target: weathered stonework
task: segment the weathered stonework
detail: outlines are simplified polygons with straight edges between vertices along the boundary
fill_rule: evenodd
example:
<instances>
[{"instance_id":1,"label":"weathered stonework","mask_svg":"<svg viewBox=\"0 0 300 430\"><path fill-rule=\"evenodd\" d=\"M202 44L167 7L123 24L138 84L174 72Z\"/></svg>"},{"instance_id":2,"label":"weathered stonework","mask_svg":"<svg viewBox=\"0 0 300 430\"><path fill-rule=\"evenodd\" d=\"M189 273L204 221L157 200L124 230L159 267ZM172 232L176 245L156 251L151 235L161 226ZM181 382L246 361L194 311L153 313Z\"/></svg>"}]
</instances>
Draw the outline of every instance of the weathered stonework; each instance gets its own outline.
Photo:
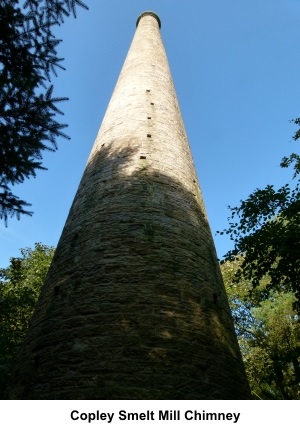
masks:
<instances>
[{"instance_id":1,"label":"weathered stonework","mask_svg":"<svg viewBox=\"0 0 300 430\"><path fill-rule=\"evenodd\" d=\"M248 387L199 186L174 87L159 29L159 19L152 13L144 13L138 21L137 30L88 161L84 174L64 228L12 381L10 399L244 399L249 397Z\"/></svg>"}]
</instances>

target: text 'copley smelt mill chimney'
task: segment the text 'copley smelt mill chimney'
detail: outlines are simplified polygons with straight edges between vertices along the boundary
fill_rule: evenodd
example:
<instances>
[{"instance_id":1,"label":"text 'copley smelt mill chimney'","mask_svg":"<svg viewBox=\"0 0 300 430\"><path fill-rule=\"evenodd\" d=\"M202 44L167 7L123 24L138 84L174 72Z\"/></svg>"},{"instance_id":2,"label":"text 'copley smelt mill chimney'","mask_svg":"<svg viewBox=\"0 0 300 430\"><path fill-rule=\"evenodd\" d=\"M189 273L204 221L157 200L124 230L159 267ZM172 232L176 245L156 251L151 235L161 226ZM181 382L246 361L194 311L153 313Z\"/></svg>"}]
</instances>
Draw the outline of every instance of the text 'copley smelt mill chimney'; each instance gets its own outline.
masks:
<instances>
[{"instance_id":1,"label":"text 'copley smelt mill chimney'","mask_svg":"<svg viewBox=\"0 0 300 430\"><path fill-rule=\"evenodd\" d=\"M16 399L248 399L249 391L200 189L160 32L160 19L152 12L145 12L138 18L136 32L94 145L64 228L13 377L9 397Z\"/></svg>"}]
</instances>

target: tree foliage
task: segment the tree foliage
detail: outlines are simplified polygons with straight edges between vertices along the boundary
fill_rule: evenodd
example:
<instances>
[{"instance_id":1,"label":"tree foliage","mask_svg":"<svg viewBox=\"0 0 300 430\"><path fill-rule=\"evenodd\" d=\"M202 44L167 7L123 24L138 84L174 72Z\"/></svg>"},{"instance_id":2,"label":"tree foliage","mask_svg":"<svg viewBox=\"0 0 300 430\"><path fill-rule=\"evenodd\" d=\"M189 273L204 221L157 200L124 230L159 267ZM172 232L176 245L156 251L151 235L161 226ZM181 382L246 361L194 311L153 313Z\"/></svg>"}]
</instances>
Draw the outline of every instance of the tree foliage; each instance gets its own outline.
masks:
<instances>
[{"instance_id":1,"label":"tree foliage","mask_svg":"<svg viewBox=\"0 0 300 430\"><path fill-rule=\"evenodd\" d=\"M230 207L229 227L219 234L229 234L235 248L226 254L221 266L247 373L254 398L265 399L300 399L300 329L299 325L300 301L300 156L294 153L288 157L284 157L281 162L281 168L293 168L293 174L290 182L277 189L272 185L268 185L263 189L256 189L246 200L241 200L239 206ZM294 140L300 139L300 129L294 135ZM300 126L300 117L293 122Z\"/></svg>"},{"instance_id":2,"label":"tree foliage","mask_svg":"<svg viewBox=\"0 0 300 430\"><path fill-rule=\"evenodd\" d=\"M290 290L295 293L295 306L300 312L300 183L299 179L300 167L300 156L294 153L288 157L284 157L281 162L281 168L292 167L294 173L291 182L277 189L272 185L268 185L263 189L257 189L246 199L240 201L240 205L235 207L229 207L231 214L229 218L229 227L218 234L228 234L234 242L234 248L225 255L225 260L233 260L242 254L243 260L236 274L236 281L243 278L249 280L254 288L258 286L263 279L269 279L265 287L266 292L271 290L284 291ZM294 139L298 139L300 135L300 129L294 134ZM293 121L299 126L300 118Z\"/></svg>"},{"instance_id":3,"label":"tree foliage","mask_svg":"<svg viewBox=\"0 0 300 430\"><path fill-rule=\"evenodd\" d=\"M254 399L300 399L300 327L299 319L293 308L294 294L288 291L284 292L269 291L268 298L264 293L266 284L270 283L268 279L264 279L253 292L251 282L242 278L237 283L235 275L242 262L241 258L237 261L222 263L221 268L230 305L234 317L236 330L247 374Z\"/></svg>"},{"instance_id":4,"label":"tree foliage","mask_svg":"<svg viewBox=\"0 0 300 430\"><path fill-rule=\"evenodd\" d=\"M50 79L53 74L57 76L57 70L62 68L62 58L58 58L57 47L61 41L54 36L53 31L54 27L63 23L64 18L72 14L76 17L76 6L87 7L81 0L0 0L0 155L1 159L0 168L0 218L7 222L8 216L16 215L19 219L21 214L32 214L28 209L29 204L12 193L11 189L13 185L22 183L25 179L36 175L36 169L46 169L42 164L42 153L46 150L55 151L57 147L57 137L67 137L63 130L67 125L57 121L56 116L62 113L57 104L68 99L64 97L54 97L53 92L53 86Z\"/></svg>"},{"instance_id":5,"label":"tree foliage","mask_svg":"<svg viewBox=\"0 0 300 430\"><path fill-rule=\"evenodd\" d=\"M236 333L241 338L248 338L252 337L252 331L255 320L252 312L253 306L258 306L260 302L264 300L266 297L264 290L265 281L261 283L258 288L253 291L251 289L251 282L245 279L240 280L236 283L236 274L240 269L240 267L243 262L243 258L238 258L233 261L226 261L221 264L221 268L222 274L228 297L229 297L231 311L234 321Z\"/></svg>"},{"instance_id":6,"label":"tree foliage","mask_svg":"<svg viewBox=\"0 0 300 430\"><path fill-rule=\"evenodd\" d=\"M21 250L21 258L11 258L9 267L5 269L0 269L0 392L3 392L17 353L19 349L25 334L42 286L54 253L54 248L43 245L37 242L34 249L26 248Z\"/></svg>"}]
</instances>

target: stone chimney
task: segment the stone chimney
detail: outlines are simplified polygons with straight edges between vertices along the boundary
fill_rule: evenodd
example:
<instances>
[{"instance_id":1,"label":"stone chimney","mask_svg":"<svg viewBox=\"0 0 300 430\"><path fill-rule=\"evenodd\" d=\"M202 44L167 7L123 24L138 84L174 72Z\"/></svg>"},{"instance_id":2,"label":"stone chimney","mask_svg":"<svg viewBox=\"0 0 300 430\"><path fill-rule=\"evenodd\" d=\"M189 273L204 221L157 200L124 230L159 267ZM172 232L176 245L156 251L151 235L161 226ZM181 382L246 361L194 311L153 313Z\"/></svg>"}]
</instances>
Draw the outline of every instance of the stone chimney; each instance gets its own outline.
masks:
<instances>
[{"instance_id":1,"label":"stone chimney","mask_svg":"<svg viewBox=\"0 0 300 430\"><path fill-rule=\"evenodd\" d=\"M137 19L137 29L101 126L64 228L13 376L9 397L15 399L195 399L249 399L248 386L199 185L160 31L160 19L154 12L145 12Z\"/></svg>"}]
</instances>

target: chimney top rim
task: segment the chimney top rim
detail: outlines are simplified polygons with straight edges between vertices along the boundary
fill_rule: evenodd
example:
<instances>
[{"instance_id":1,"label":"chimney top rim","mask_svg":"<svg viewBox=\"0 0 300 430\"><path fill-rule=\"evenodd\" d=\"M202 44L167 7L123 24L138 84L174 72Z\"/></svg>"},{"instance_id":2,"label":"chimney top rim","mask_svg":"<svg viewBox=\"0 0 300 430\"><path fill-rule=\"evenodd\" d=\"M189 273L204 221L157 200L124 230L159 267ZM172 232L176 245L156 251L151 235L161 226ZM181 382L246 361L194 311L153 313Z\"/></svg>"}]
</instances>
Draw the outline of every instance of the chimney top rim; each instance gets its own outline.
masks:
<instances>
[{"instance_id":1,"label":"chimney top rim","mask_svg":"<svg viewBox=\"0 0 300 430\"><path fill-rule=\"evenodd\" d=\"M138 25L142 17L143 18L145 16L150 16L154 17L157 21L160 29L161 27L161 21L158 15L155 13L151 11L146 11L142 13L141 13L138 18L136 23L136 27L138 27Z\"/></svg>"}]
</instances>

